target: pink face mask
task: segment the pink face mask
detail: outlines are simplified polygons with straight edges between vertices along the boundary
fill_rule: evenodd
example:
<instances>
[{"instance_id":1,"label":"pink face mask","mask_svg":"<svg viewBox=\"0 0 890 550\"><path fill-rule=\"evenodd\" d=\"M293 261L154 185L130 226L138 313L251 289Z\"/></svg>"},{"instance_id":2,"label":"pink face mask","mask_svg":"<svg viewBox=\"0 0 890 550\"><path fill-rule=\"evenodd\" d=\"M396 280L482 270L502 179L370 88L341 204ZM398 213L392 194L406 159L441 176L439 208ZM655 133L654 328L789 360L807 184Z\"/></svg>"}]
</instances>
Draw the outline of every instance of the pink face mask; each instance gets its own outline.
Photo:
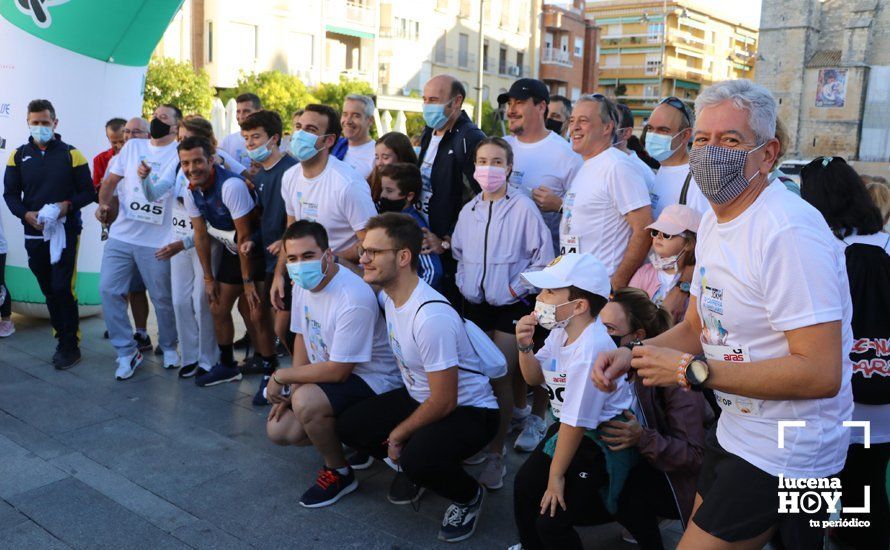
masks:
<instances>
[{"instance_id":1,"label":"pink face mask","mask_svg":"<svg viewBox=\"0 0 890 550\"><path fill-rule=\"evenodd\" d=\"M479 184L481 188L484 192L491 193L495 192L501 189L506 182L507 173L505 168L497 166L476 166L474 173L474 178Z\"/></svg>"}]
</instances>

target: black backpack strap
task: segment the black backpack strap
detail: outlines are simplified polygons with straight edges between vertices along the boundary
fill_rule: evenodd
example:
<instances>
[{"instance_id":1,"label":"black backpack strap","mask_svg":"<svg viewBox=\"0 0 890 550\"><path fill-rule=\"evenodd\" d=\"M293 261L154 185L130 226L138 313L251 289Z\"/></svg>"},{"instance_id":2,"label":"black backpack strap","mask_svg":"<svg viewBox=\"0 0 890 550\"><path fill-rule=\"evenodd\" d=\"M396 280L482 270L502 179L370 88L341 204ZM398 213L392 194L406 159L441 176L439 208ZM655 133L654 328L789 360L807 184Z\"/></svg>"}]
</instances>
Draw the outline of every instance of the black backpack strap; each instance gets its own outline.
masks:
<instances>
[{"instance_id":1,"label":"black backpack strap","mask_svg":"<svg viewBox=\"0 0 890 550\"><path fill-rule=\"evenodd\" d=\"M466 322L465 318L457 310L451 302L444 300L428 300L430 301L423 302L417 309L415 313L415 321L416 319L417 313L420 309L429 304L438 303L446 304L452 308L458 315L464 323ZM475 370L462 367L457 364L457 368L464 371L485 376L485 374L481 372ZM414 338L416 345L416 337L413 331L413 321L412 324L412 335Z\"/></svg>"},{"instance_id":2,"label":"black backpack strap","mask_svg":"<svg viewBox=\"0 0 890 550\"><path fill-rule=\"evenodd\" d=\"M679 205L687 205L687 196L690 184L692 177L691 170L687 175L681 190L679 201Z\"/></svg>"}]
</instances>

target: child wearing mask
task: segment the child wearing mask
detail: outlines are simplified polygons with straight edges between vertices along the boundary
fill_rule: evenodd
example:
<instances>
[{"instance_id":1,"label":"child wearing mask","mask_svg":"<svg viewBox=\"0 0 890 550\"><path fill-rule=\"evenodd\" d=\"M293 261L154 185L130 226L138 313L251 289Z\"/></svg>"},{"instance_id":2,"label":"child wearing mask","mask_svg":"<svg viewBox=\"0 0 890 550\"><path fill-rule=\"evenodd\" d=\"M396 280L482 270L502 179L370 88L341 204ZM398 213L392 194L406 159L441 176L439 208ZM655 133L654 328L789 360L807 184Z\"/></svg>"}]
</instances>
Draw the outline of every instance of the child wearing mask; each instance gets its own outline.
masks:
<instances>
[{"instance_id":1,"label":"child wearing mask","mask_svg":"<svg viewBox=\"0 0 890 550\"><path fill-rule=\"evenodd\" d=\"M497 435L482 458L485 464L478 481L490 489L502 488L506 468L503 451L513 412L515 391L526 392L524 383L517 377L520 387L513 382L518 359L514 335L516 321L531 312L534 303L533 288L521 279L522 272L540 270L553 259L552 236L538 209L531 199L520 193L508 193L507 182L513 161L512 149L503 138L492 137L481 140L476 149L474 177L483 191L465 205L459 215L451 240L452 255L457 262L456 283L463 297L463 315L486 331L508 360L508 375L492 382L501 413L501 424Z\"/></svg>"},{"instance_id":2,"label":"child wearing mask","mask_svg":"<svg viewBox=\"0 0 890 550\"><path fill-rule=\"evenodd\" d=\"M597 355L615 349L615 344L599 317L611 291L605 266L591 254L568 253L558 258L542 271L522 274L527 281L540 289L534 313L521 318L516 327L516 341L519 351L519 364L525 381L532 386L545 385L550 396L551 412L556 421L517 473L514 484L514 515L522 548L529 550L547 548L582 549L581 540L574 526L616 511L624 480L640 457L635 449L610 450L599 437L599 428L608 421L627 421L623 413L631 407L632 397L629 383L622 377L613 393L602 392L590 383L590 373ZM550 331L543 346L537 353L533 353L533 334L537 325Z\"/></svg>"},{"instance_id":3,"label":"child wearing mask","mask_svg":"<svg viewBox=\"0 0 890 550\"><path fill-rule=\"evenodd\" d=\"M682 291L689 293L689 284L680 282L680 276L684 268L695 263L694 251L696 242L696 233L702 216L693 208L684 205L674 204L666 207L655 222L646 227L651 231L653 243L648 262L641 266L630 280L627 286L644 290L657 305L661 305L665 297L678 283Z\"/></svg>"}]
</instances>

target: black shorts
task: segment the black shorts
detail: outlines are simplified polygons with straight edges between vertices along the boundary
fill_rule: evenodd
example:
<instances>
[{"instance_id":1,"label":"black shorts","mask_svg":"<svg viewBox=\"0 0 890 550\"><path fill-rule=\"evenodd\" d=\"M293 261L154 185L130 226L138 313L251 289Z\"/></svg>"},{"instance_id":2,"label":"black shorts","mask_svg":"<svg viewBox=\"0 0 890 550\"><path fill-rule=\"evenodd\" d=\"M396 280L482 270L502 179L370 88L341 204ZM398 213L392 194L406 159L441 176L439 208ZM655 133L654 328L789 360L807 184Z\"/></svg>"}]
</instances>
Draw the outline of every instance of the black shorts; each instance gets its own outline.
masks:
<instances>
[{"instance_id":1,"label":"black shorts","mask_svg":"<svg viewBox=\"0 0 890 550\"><path fill-rule=\"evenodd\" d=\"M338 416L350 407L376 395L375 393L361 377L353 373L343 382L336 382L318 383L316 384L325 394L333 410L334 416Z\"/></svg>"},{"instance_id":2,"label":"black shorts","mask_svg":"<svg viewBox=\"0 0 890 550\"><path fill-rule=\"evenodd\" d=\"M785 547L799 549L821 548L824 531L821 527L810 527L809 520L821 521L829 519L828 511L813 514L801 513L779 513L778 479L722 448L717 440L715 428L711 428L706 437L705 453L699 477L697 491L704 500L692 518L698 527L716 537L728 542L736 542L750 539L762 534L774 526Z\"/></svg>"},{"instance_id":3,"label":"black shorts","mask_svg":"<svg viewBox=\"0 0 890 550\"><path fill-rule=\"evenodd\" d=\"M226 249L222 249L219 255L218 268L216 276L216 280L221 283L235 285L243 285L243 280L240 263L240 256L233 254ZM253 253L249 258L250 264L250 277L256 281L263 281L265 276L265 270L264 259L262 254Z\"/></svg>"},{"instance_id":4,"label":"black shorts","mask_svg":"<svg viewBox=\"0 0 890 550\"><path fill-rule=\"evenodd\" d=\"M284 299L283 297L284 307L284 311L291 311L292 295L292 283L288 276L285 276ZM271 307L271 296L270 291L272 282L275 274L267 271L265 274L265 294L262 299L264 304L268 307Z\"/></svg>"}]
</instances>

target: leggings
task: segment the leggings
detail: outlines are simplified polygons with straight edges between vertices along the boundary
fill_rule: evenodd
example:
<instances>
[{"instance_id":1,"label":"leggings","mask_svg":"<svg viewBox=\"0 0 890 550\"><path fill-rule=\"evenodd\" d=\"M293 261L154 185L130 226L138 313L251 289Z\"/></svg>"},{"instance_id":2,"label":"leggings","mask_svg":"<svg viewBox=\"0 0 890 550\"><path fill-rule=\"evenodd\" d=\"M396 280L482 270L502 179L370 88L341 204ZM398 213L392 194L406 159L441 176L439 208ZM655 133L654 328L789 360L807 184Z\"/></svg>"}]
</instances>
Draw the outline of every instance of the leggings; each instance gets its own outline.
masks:
<instances>
[{"instance_id":1,"label":"leggings","mask_svg":"<svg viewBox=\"0 0 890 550\"><path fill-rule=\"evenodd\" d=\"M864 486L870 485L870 514L842 515L843 519L857 518L870 521L870 527L840 527L836 529L837 536L844 542L855 548L890 548L890 511L886 488L886 475L890 450L890 443L873 444L866 450L862 444L851 444L848 449L846 464L840 476L843 490L842 503L844 507L863 507Z\"/></svg>"},{"instance_id":2,"label":"leggings","mask_svg":"<svg viewBox=\"0 0 890 550\"><path fill-rule=\"evenodd\" d=\"M0 254L0 318L6 318L11 316L11 307L12 299L8 289L5 284L5 273L6 253Z\"/></svg>"}]
</instances>

